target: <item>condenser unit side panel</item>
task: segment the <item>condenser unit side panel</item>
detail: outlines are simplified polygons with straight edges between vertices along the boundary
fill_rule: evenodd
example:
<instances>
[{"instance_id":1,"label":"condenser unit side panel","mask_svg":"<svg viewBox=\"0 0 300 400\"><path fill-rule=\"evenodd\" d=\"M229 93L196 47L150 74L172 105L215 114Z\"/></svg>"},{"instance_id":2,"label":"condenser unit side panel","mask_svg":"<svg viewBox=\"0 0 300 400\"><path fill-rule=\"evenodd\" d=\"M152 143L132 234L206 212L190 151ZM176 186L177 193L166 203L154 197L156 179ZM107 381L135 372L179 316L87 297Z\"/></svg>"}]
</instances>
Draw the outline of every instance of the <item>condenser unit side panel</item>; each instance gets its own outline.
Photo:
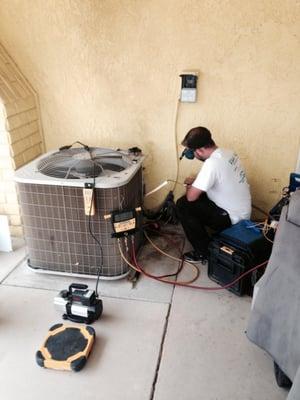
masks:
<instances>
[{"instance_id":1,"label":"condenser unit side panel","mask_svg":"<svg viewBox=\"0 0 300 400\"><path fill-rule=\"evenodd\" d=\"M94 196L95 196L96 214L89 217L85 214L82 188L23 183L18 184L24 229L28 250L30 265L34 268L44 269L49 271L76 274L97 275L103 256L103 269L101 274L106 277L113 277L127 273L128 267L120 256L116 240L111 237L112 229L110 220L104 220L103 216L114 210L139 207L142 203L142 170L141 168L125 186L108 189L95 189ZM103 255L98 243L92 238L89 229L89 218L90 220L90 228L101 244L103 251ZM141 239L141 234L137 232L136 237L137 246Z\"/></svg>"}]
</instances>

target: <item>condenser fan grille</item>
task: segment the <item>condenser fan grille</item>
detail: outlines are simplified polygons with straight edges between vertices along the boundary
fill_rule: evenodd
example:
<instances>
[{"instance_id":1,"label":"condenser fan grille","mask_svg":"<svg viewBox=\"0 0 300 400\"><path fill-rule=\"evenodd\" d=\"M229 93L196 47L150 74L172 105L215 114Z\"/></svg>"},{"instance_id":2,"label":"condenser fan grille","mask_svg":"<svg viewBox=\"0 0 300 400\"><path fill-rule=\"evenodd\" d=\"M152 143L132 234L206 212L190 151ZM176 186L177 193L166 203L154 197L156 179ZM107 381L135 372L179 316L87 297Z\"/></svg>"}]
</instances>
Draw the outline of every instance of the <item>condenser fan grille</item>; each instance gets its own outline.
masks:
<instances>
[{"instance_id":1,"label":"condenser fan grille","mask_svg":"<svg viewBox=\"0 0 300 400\"><path fill-rule=\"evenodd\" d=\"M85 148L71 148L69 149L61 150L50 155L39 161L37 167L38 171L47 176L66 179L78 179L91 178L108 175L114 172L120 172L127 168L130 164L130 162L122 153L112 150L97 148L90 148L88 152Z\"/></svg>"}]
</instances>

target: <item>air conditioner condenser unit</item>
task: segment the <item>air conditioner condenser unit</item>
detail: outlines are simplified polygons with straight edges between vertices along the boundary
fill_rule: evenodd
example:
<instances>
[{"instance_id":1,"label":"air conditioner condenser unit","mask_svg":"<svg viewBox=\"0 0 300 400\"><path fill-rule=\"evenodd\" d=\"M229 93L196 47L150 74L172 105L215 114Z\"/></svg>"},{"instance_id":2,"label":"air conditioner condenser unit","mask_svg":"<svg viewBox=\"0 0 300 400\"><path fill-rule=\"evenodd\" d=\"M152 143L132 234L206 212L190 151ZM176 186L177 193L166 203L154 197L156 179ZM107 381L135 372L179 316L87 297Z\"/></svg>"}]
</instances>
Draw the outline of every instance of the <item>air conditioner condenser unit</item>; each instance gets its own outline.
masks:
<instances>
[{"instance_id":1,"label":"air conditioner condenser unit","mask_svg":"<svg viewBox=\"0 0 300 400\"><path fill-rule=\"evenodd\" d=\"M143 198L142 166L143 156L139 153L135 153L102 148L71 148L47 153L16 171L15 179L17 183L25 236L28 249L28 265L36 271L67 275L96 276L103 261L103 266L101 272L101 279L116 279L126 276L129 268L121 258L116 240L111 237L112 229L111 222L104 219L104 215L116 210L124 210L131 209L141 206ZM83 189L87 186L94 187L93 197L95 206L94 216L86 212ZM141 240L141 232L136 232L135 241L139 247ZM99 245L90 234L90 229L101 244L102 252Z\"/></svg>"}]
</instances>

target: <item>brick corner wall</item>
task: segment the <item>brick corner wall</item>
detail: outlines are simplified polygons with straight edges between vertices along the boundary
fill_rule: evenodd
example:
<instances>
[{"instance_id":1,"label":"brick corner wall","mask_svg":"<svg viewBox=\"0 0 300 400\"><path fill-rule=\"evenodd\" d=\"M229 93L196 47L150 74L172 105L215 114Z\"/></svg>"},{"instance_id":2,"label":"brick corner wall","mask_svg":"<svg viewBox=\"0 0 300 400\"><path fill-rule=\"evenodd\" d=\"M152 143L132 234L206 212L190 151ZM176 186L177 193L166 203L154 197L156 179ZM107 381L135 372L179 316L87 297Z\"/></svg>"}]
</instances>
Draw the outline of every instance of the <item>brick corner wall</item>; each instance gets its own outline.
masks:
<instances>
[{"instance_id":1,"label":"brick corner wall","mask_svg":"<svg viewBox=\"0 0 300 400\"><path fill-rule=\"evenodd\" d=\"M27 82L2 45L0 45L0 183L1 187L0 196L0 214L7 215L9 220L10 230L12 236L22 236L23 232L16 187L14 180L14 171L42 154L44 150L44 143L41 128L37 95Z\"/></svg>"}]
</instances>

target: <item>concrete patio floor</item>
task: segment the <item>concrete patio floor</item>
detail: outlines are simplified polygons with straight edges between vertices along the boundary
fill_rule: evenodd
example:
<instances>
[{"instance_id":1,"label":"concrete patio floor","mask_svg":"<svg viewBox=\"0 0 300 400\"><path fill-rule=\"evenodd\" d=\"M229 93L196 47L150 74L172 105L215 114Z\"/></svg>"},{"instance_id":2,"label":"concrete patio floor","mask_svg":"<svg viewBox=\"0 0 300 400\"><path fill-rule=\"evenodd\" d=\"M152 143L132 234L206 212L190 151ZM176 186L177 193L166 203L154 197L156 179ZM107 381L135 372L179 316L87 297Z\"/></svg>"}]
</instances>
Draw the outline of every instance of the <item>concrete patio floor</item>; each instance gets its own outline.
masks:
<instances>
[{"instance_id":1,"label":"concrete patio floor","mask_svg":"<svg viewBox=\"0 0 300 400\"><path fill-rule=\"evenodd\" d=\"M86 367L79 373L48 370L38 367L35 361L35 354L51 326L62 321L61 316L54 308L53 299L59 290L67 288L71 282L87 282L92 289L96 281L42 274L31 271L25 262L26 250L20 245L14 252L8 254L0 253L0 398L6 400L64 399L147 400L284 400L288 393L276 385L273 372L273 363L269 356L249 342L244 335L250 310L251 298L247 297L240 298L227 291L207 292L168 285L141 277L135 286L127 280L108 282L101 281L99 287L104 306L103 317L92 325L96 331L96 341ZM148 244L143 250L140 260L147 270L158 274L176 269L176 263L156 253ZM200 264L201 273L197 283L207 286L216 286L207 278L206 267ZM191 276L191 270L185 270L180 275L181 280Z\"/></svg>"}]
</instances>

